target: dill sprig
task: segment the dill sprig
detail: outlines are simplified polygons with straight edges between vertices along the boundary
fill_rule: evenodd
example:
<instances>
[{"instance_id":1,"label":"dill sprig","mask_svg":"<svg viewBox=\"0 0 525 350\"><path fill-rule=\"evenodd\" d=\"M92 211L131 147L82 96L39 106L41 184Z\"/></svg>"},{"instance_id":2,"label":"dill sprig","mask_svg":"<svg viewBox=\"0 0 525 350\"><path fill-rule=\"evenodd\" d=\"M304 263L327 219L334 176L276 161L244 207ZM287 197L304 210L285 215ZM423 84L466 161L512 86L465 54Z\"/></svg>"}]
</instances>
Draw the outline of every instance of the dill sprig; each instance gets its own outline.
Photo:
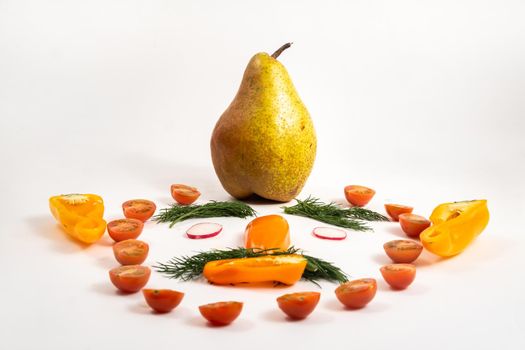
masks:
<instances>
[{"instance_id":1,"label":"dill sprig","mask_svg":"<svg viewBox=\"0 0 525 350\"><path fill-rule=\"evenodd\" d=\"M300 254L307 260L307 265L303 273L302 278L318 285L317 281L324 280L342 283L348 281L348 275L339 268L331 263L324 260L307 255L302 254L302 250L294 247L291 247L285 251L276 251L275 248L265 250L239 247L240 248L228 248L223 250L215 249L208 251L198 253L192 256L188 256L174 257L166 263L158 263L153 267L159 272L171 278L186 281L192 280L198 278L202 275L206 263L217 260L241 258L249 258L270 255L277 255Z\"/></svg>"},{"instance_id":2,"label":"dill sprig","mask_svg":"<svg viewBox=\"0 0 525 350\"><path fill-rule=\"evenodd\" d=\"M244 218L256 215L256 211L245 203L234 201L226 201L222 202L216 201L211 201L202 205L182 205L174 204L169 208L161 209L159 214L154 217L154 220L160 223L170 222L170 228L177 223L188 219L195 218L226 217L235 217Z\"/></svg>"},{"instance_id":3,"label":"dill sprig","mask_svg":"<svg viewBox=\"0 0 525 350\"><path fill-rule=\"evenodd\" d=\"M296 199L297 204L289 207L284 207L284 213L306 217L329 224L358 231L368 231L372 229L361 221L388 221L388 218L371 210L357 207L354 207L345 209L334 203L323 203L317 198L309 196L307 199L303 200Z\"/></svg>"},{"instance_id":4,"label":"dill sprig","mask_svg":"<svg viewBox=\"0 0 525 350\"><path fill-rule=\"evenodd\" d=\"M351 208L344 209L346 217L359 220L370 221L390 221L388 217L378 213L371 210L360 207L349 207Z\"/></svg>"}]
</instances>

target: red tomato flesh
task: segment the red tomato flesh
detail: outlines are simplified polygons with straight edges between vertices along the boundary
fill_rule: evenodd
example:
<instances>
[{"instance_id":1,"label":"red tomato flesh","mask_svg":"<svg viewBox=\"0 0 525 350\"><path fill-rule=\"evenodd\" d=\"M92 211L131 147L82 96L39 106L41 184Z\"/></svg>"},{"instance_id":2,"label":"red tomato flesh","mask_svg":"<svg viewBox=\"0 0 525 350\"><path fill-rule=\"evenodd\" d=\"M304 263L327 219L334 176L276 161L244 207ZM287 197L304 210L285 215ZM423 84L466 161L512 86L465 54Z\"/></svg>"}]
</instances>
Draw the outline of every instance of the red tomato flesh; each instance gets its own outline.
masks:
<instances>
[{"instance_id":1,"label":"red tomato flesh","mask_svg":"<svg viewBox=\"0 0 525 350\"><path fill-rule=\"evenodd\" d=\"M303 319L313 312L317 305L319 301L320 297L320 293L316 292L301 292L299 293L286 294L277 298L278 305L281 310L292 319Z\"/></svg>"},{"instance_id":2,"label":"red tomato flesh","mask_svg":"<svg viewBox=\"0 0 525 350\"><path fill-rule=\"evenodd\" d=\"M385 251L392 261L396 263L410 263L414 261L418 258L421 253L423 249L422 245L416 242L408 240L394 240L388 242L383 245Z\"/></svg>"},{"instance_id":3,"label":"red tomato flesh","mask_svg":"<svg viewBox=\"0 0 525 350\"><path fill-rule=\"evenodd\" d=\"M348 185L344 189L345 196L348 202L354 206L362 207L369 203L375 194L375 191L372 189L364 186L354 185Z\"/></svg>"},{"instance_id":4,"label":"red tomato flesh","mask_svg":"<svg viewBox=\"0 0 525 350\"><path fill-rule=\"evenodd\" d=\"M109 271L110 281L120 290L127 293L133 293L137 292L143 288L147 283L151 274L151 270L147 267L139 265L130 265L126 266L121 266L113 269Z\"/></svg>"},{"instance_id":5,"label":"red tomato flesh","mask_svg":"<svg viewBox=\"0 0 525 350\"><path fill-rule=\"evenodd\" d=\"M142 232L144 225L142 221L135 219L126 218L126 219L113 220L107 224L107 229L110 236L114 241L118 242L129 239L134 239L138 237Z\"/></svg>"},{"instance_id":6,"label":"red tomato flesh","mask_svg":"<svg viewBox=\"0 0 525 350\"><path fill-rule=\"evenodd\" d=\"M412 237L419 237L420 233L430 226L431 222L422 216L410 213L399 214L399 221L402 229L406 234L407 236Z\"/></svg>"},{"instance_id":7,"label":"red tomato flesh","mask_svg":"<svg viewBox=\"0 0 525 350\"><path fill-rule=\"evenodd\" d=\"M143 263L146 259L148 255L149 249L149 245L145 242L138 240L133 239L129 239L117 243L113 245L113 249L114 255L116 259L120 264L125 265L139 265Z\"/></svg>"},{"instance_id":8,"label":"red tomato flesh","mask_svg":"<svg viewBox=\"0 0 525 350\"><path fill-rule=\"evenodd\" d=\"M399 219L399 215L405 213L410 213L413 211L413 207L397 204L385 204L385 209L387 213L394 221L398 221Z\"/></svg>"},{"instance_id":9,"label":"red tomato flesh","mask_svg":"<svg viewBox=\"0 0 525 350\"><path fill-rule=\"evenodd\" d=\"M336 296L340 302L348 308L353 309L357 309L362 308L368 304L374 297L376 293L377 289L377 284L375 279L369 278L359 279L347 282L340 285L335 291Z\"/></svg>"},{"instance_id":10,"label":"red tomato flesh","mask_svg":"<svg viewBox=\"0 0 525 350\"><path fill-rule=\"evenodd\" d=\"M159 313L166 313L171 311L180 304L184 296L184 293L172 290L166 289L143 289L143 294L145 298L147 304L154 310Z\"/></svg>"},{"instance_id":11,"label":"red tomato flesh","mask_svg":"<svg viewBox=\"0 0 525 350\"><path fill-rule=\"evenodd\" d=\"M414 281L416 273L416 269L414 265L410 264L391 264L383 266L380 270L386 282L394 289L402 290L406 288Z\"/></svg>"},{"instance_id":12,"label":"red tomato flesh","mask_svg":"<svg viewBox=\"0 0 525 350\"><path fill-rule=\"evenodd\" d=\"M227 302L220 302L203 305L199 306L199 310L202 316L212 324L214 325L221 326L227 325L233 322L240 314L242 310L243 302L229 301Z\"/></svg>"},{"instance_id":13,"label":"red tomato flesh","mask_svg":"<svg viewBox=\"0 0 525 350\"><path fill-rule=\"evenodd\" d=\"M136 199L127 201L122 204L123 211L126 218L131 218L139 220L143 222L147 221L148 219L152 217L156 209L156 205L151 201L143 199Z\"/></svg>"},{"instance_id":14,"label":"red tomato flesh","mask_svg":"<svg viewBox=\"0 0 525 350\"><path fill-rule=\"evenodd\" d=\"M196 201L200 197L201 193L194 187L181 184L172 184L171 187L171 194L174 200L183 205L189 205Z\"/></svg>"}]
</instances>

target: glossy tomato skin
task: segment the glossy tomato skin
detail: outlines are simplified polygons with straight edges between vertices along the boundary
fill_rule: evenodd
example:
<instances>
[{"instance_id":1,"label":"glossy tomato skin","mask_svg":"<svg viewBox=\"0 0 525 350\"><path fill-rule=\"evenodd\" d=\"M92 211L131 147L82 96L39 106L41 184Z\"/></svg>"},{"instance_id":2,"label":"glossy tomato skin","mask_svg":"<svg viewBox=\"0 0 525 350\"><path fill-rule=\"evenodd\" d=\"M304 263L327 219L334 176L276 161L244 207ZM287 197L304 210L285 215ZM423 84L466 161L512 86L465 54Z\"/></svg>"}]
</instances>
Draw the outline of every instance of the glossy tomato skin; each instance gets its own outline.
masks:
<instances>
[{"instance_id":1,"label":"glossy tomato skin","mask_svg":"<svg viewBox=\"0 0 525 350\"><path fill-rule=\"evenodd\" d=\"M341 284L335 291L336 296L340 302L348 308L353 309L358 309L362 308L368 304L375 296L377 289L377 283L375 279L369 278L364 278L351 281Z\"/></svg>"},{"instance_id":2,"label":"glossy tomato skin","mask_svg":"<svg viewBox=\"0 0 525 350\"><path fill-rule=\"evenodd\" d=\"M229 301L227 302L220 302L209 304L199 306L199 310L202 316L212 324L214 325L221 326L227 325L233 322L240 314L242 310L243 302Z\"/></svg>"},{"instance_id":3,"label":"glossy tomato skin","mask_svg":"<svg viewBox=\"0 0 525 350\"><path fill-rule=\"evenodd\" d=\"M392 264L381 267L380 271L383 277L388 284L394 289L400 290L405 289L414 281L416 273L416 267L412 264Z\"/></svg>"},{"instance_id":4,"label":"glossy tomato skin","mask_svg":"<svg viewBox=\"0 0 525 350\"><path fill-rule=\"evenodd\" d=\"M129 265L125 266L121 266L113 269L109 271L110 281L120 290L127 293L133 293L137 292L143 288L147 283L151 274L151 270L147 267L139 265Z\"/></svg>"},{"instance_id":5,"label":"glossy tomato skin","mask_svg":"<svg viewBox=\"0 0 525 350\"><path fill-rule=\"evenodd\" d=\"M135 219L129 218L124 219L114 220L107 224L107 228L109 236L116 242L118 242L129 239L134 239L138 237L142 232L144 225L142 221Z\"/></svg>"},{"instance_id":6,"label":"glossy tomato skin","mask_svg":"<svg viewBox=\"0 0 525 350\"><path fill-rule=\"evenodd\" d=\"M388 242L383 245L385 251L392 261L396 263L411 263L417 259L423 250L423 246L417 242L408 240L394 240Z\"/></svg>"},{"instance_id":7,"label":"glossy tomato skin","mask_svg":"<svg viewBox=\"0 0 525 350\"><path fill-rule=\"evenodd\" d=\"M171 187L171 194L174 200L183 205L189 205L193 203L200 197L201 193L197 189L197 188L181 184L172 184Z\"/></svg>"},{"instance_id":8,"label":"glossy tomato skin","mask_svg":"<svg viewBox=\"0 0 525 350\"><path fill-rule=\"evenodd\" d=\"M122 204L123 211L126 218L131 218L139 220L143 222L147 221L148 219L152 217L156 210L156 206L154 202L144 199L136 199L127 201Z\"/></svg>"},{"instance_id":9,"label":"glossy tomato skin","mask_svg":"<svg viewBox=\"0 0 525 350\"><path fill-rule=\"evenodd\" d=\"M147 304L154 310L159 313L166 313L171 311L180 304L184 296L184 293L172 290L166 289L143 289L143 294L145 298Z\"/></svg>"},{"instance_id":10,"label":"glossy tomato skin","mask_svg":"<svg viewBox=\"0 0 525 350\"><path fill-rule=\"evenodd\" d=\"M410 213L399 214L399 219L400 225L402 229L408 237L412 237L414 238L419 237L420 233L430 226L431 222L422 216Z\"/></svg>"},{"instance_id":11,"label":"glossy tomato skin","mask_svg":"<svg viewBox=\"0 0 525 350\"><path fill-rule=\"evenodd\" d=\"M413 211L413 207L397 204L385 204L385 209L388 215L395 221L399 221L399 215L406 213L410 213Z\"/></svg>"},{"instance_id":12,"label":"glossy tomato skin","mask_svg":"<svg viewBox=\"0 0 525 350\"><path fill-rule=\"evenodd\" d=\"M344 190L347 201L354 206L362 207L369 203L375 194L375 191L372 189L364 186L354 185L346 186Z\"/></svg>"},{"instance_id":13,"label":"glossy tomato skin","mask_svg":"<svg viewBox=\"0 0 525 350\"><path fill-rule=\"evenodd\" d=\"M148 255L149 251L149 245L145 242L139 240L131 239L121 241L113 245L113 249L114 255L116 259L120 264L125 265L139 265L143 263L146 259Z\"/></svg>"},{"instance_id":14,"label":"glossy tomato skin","mask_svg":"<svg viewBox=\"0 0 525 350\"><path fill-rule=\"evenodd\" d=\"M301 292L297 293L287 294L281 296L277 299L278 305L281 310L292 319L304 319L313 312L317 305L319 301L320 297L320 293L316 292Z\"/></svg>"}]
</instances>

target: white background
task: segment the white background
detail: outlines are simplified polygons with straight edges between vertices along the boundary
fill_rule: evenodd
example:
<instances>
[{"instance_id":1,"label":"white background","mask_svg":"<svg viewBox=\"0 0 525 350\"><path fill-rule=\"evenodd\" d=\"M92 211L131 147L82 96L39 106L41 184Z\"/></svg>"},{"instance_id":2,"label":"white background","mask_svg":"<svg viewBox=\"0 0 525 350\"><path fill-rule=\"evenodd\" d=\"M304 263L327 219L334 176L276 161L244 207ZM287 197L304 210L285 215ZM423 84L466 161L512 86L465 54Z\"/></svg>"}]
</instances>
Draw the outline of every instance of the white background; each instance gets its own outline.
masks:
<instances>
[{"instance_id":1,"label":"white background","mask_svg":"<svg viewBox=\"0 0 525 350\"><path fill-rule=\"evenodd\" d=\"M218 1L0 1L0 238L1 287L0 292L0 347L4 349L58 349L233 348L436 349L524 349L525 314L523 261L525 198L525 141L525 3L521 1ZM418 262L417 280L406 292L392 292L380 278L379 267L388 261L381 250L383 242L404 236L396 223L376 224L374 233L353 233L343 242L324 242L309 235L316 222L289 216L293 243L312 254L335 262L355 278L372 276L379 280L379 293L368 307L359 311L344 311L333 295L335 284L323 283L321 302L312 317L302 322L288 322L276 307L275 298L286 292L317 289L305 281L284 289L230 288L211 286L202 281L183 283L153 273L149 286L185 291L183 303L170 315L151 315L140 295L118 296L108 279L106 271L115 266L108 236L88 248L69 240L52 219L47 206L48 197L59 193L94 192L105 198L107 220L121 217L120 204L125 200L142 196L153 200L162 208L171 203L168 186L177 182L195 185L204 193L200 201L229 199L213 172L208 143L215 122L235 94L247 61L258 51L272 52L287 40L295 44L280 57L314 119L319 145L315 167L301 197L311 194L343 203L342 188L348 184L365 184L378 190L369 207L382 212L385 201L415 205L415 212L427 216L440 202L487 197L492 215L488 228L468 250L453 259L441 260L425 253ZM221 235L211 240L189 241L182 233L193 222L185 222L172 229L149 222L142 236L152 246L147 264L200 250L239 245L247 219L216 219L226 227ZM209 328L197 312L197 305L220 300L244 300L244 312L231 327ZM259 203L254 206L262 214L280 212L280 205Z\"/></svg>"}]
</instances>

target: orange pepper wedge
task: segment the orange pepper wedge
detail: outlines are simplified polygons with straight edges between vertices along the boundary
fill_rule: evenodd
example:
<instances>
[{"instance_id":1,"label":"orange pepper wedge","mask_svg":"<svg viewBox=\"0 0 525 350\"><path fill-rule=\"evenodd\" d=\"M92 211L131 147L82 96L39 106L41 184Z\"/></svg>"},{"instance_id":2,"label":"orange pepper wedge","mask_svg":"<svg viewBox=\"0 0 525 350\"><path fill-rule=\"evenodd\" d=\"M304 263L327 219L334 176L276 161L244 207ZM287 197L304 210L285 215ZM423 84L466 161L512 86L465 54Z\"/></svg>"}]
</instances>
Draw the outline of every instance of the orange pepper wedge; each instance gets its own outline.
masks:
<instances>
[{"instance_id":1,"label":"orange pepper wedge","mask_svg":"<svg viewBox=\"0 0 525 350\"><path fill-rule=\"evenodd\" d=\"M274 249L284 251L288 249L290 245L289 225L285 218L279 215L269 215L265 216L259 217L250 222L247 226L245 232L245 247L249 248L265 250L270 249Z\"/></svg>"},{"instance_id":2,"label":"orange pepper wedge","mask_svg":"<svg viewBox=\"0 0 525 350\"><path fill-rule=\"evenodd\" d=\"M281 255L268 255L259 257L217 260L206 263L203 272L204 277L211 283L222 285L245 283L278 282L288 285L292 285L300 280L307 264L307 260L302 255L294 254L285 254Z\"/></svg>"}]
</instances>

